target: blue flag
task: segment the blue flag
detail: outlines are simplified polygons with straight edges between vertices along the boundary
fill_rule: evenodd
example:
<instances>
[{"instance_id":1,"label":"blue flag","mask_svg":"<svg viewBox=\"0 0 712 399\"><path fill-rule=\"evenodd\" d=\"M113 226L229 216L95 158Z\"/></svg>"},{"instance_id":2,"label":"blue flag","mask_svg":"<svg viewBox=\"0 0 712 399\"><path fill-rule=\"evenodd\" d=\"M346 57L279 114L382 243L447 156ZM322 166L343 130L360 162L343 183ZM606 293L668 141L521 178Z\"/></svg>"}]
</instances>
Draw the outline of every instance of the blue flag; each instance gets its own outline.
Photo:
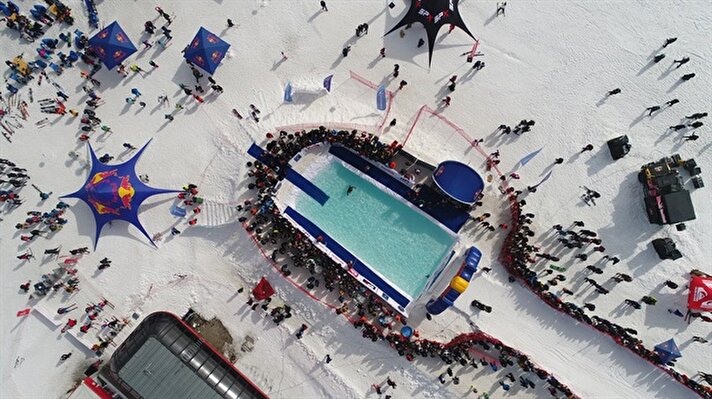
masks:
<instances>
[{"instance_id":1,"label":"blue flag","mask_svg":"<svg viewBox=\"0 0 712 399\"><path fill-rule=\"evenodd\" d=\"M292 97L292 86L290 82L289 81L285 87L284 96L284 101L287 102L292 102L293 98Z\"/></svg>"},{"instance_id":2,"label":"blue flag","mask_svg":"<svg viewBox=\"0 0 712 399\"><path fill-rule=\"evenodd\" d=\"M331 88L332 78L333 80L333 73L332 75L328 75L324 80L323 83L323 87L327 90L325 91L330 92Z\"/></svg>"},{"instance_id":3,"label":"blue flag","mask_svg":"<svg viewBox=\"0 0 712 399\"><path fill-rule=\"evenodd\" d=\"M387 102L386 97L385 88L382 84L378 87L377 96L377 109L383 112L386 108L386 104Z\"/></svg>"},{"instance_id":4,"label":"blue flag","mask_svg":"<svg viewBox=\"0 0 712 399\"><path fill-rule=\"evenodd\" d=\"M523 166L530 161L541 151L542 151L543 147L527 155L519 161L520 166Z\"/></svg>"}]
</instances>

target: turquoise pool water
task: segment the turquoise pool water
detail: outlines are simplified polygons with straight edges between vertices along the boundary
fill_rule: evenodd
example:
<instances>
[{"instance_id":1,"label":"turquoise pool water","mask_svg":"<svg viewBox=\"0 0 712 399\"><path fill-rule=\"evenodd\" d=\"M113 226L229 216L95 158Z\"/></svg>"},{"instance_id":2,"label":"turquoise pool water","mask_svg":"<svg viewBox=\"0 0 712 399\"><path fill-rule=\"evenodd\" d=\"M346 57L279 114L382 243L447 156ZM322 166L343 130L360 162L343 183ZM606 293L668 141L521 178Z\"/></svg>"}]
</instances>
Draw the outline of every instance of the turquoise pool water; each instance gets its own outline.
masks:
<instances>
[{"instance_id":1,"label":"turquoise pool water","mask_svg":"<svg viewBox=\"0 0 712 399\"><path fill-rule=\"evenodd\" d=\"M296 199L295 209L309 219L357 257L383 276L405 293L414 298L421 292L429 277L448 253L455 239L423 215L359 176L337 161L330 161L311 181L330 196L324 207L301 191ZM351 194L347 195L348 186L356 187Z\"/></svg>"}]
</instances>

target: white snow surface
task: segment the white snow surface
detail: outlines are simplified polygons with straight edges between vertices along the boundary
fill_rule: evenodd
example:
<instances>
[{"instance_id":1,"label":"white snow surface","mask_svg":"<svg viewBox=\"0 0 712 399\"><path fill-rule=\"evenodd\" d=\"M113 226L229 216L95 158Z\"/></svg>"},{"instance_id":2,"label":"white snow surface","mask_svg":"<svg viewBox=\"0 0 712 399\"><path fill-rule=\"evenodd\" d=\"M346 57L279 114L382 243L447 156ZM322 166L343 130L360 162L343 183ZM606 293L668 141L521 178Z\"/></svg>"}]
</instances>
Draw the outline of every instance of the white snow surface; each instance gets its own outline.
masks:
<instances>
[{"instance_id":1,"label":"white snow surface","mask_svg":"<svg viewBox=\"0 0 712 399\"><path fill-rule=\"evenodd\" d=\"M382 134L383 141L402 140L421 105L436 107L445 95L452 95L452 105L441 112L490 151L501 149L502 171L510 171L523 156L543 146L542 153L519 171L521 187L538 182L559 155L567 161L553 168L553 177L527 198L526 211L537 214L533 225L546 249L551 243L550 226L580 220L602 237L607 253L623 261L593 278L602 283L616 272L629 273L635 281L617 285L608 296L594 296L581 285L586 263L572 262L574 252L561 255L575 303L595 302L597 315L638 331L647 348L673 337L683 353L675 368L689 375L712 369L711 346L690 341L696 335L712 340L711 328L698 321L688 325L666 309L685 310L687 273L694 268L712 273L708 257L712 232L711 189L691 189L697 215L684 233L648 224L642 202L642 190L635 176L642 164L676 153L695 159L706 175L712 166L709 123L697 130L699 141L681 142L682 132L668 133L667 128L693 112L710 112L712 84L712 8L709 1L645 2L537 1L509 2L505 17L494 18L496 1L461 1L460 11L470 30L480 39L486 68L474 74L461 55L473 45L464 32L442 30L429 68L426 47L415 48L424 33L419 24L400 35L381 36L405 13L405 1L390 10L379 0L328 1L329 12L320 12L317 0L183 0L161 4L175 18L172 46L139 51L129 59L147 69L151 58L161 66L147 74L121 79L115 71L100 71L102 105L96 113L114 132L91 138L97 154L121 154L124 141L138 146L153 138L137 165L138 174L148 174L153 187L178 188L192 181L216 210L248 199L245 151L253 140L263 144L265 133L279 126L305 124L377 125L384 115L375 109L375 91L349 78L349 70L395 91L401 78L410 84L396 95L391 114L399 123ZM89 207L72 200L66 227L49 240L40 237L29 245L38 259L24 264L14 258L27 249L12 226L25 220L27 210L50 210L60 194L72 193L86 180L86 171L66 156L73 149L87 158L86 145L77 141L79 121L71 116L52 118L48 127L36 128L33 123L43 118L36 100L54 96L53 86L34 80L30 117L9 142L0 141L0 155L28 169L32 183L55 194L41 205L32 187L22 189L25 205L0 217L1 311L0 398L60 397L93 357L75 338L58 333L67 316L55 324L40 314L42 310L52 318L57 307L76 302L81 307L104 296L117 306L108 313L120 316L166 310L181 316L187 308L222 319L239 344L246 334L257 339L253 352L242 354L236 365L273 398L377 397L370 384L384 382L388 374L400 383L392 397L459 397L472 385L495 396L549 397L545 390L503 392L497 383L503 374L457 368L463 383L440 385L436 378L445 365L431 360L409 363L384 343L367 341L343 318L303 294L276 274L238 223L205 222L211 215L201 214L199 225L191 227L168 212L175 199L169 195L150 198L141 209L141 220L149 233L163 232L165 238L154 249L136 229L119 222L105 228L96 251L84 257L78 266L82 290L72 296L52 295L37 301L18 291L20 284L50 271L54 263L42 257L45 248L91 246L95 231ZM423 309L412 311L412 321L425 337L445 341L472 328L469 323L522 351L584 398L691 398L694 393L593 329L549 308L522 286L508 283L503 269L495 260L504 234L485 234L466 225L459 249L475 244L485 253L482 265L492 267L490 274L478 274L455 308L429 322L423 319ZM195 82L179 52L202 25L233 45L214 77L226 92L199 105L186 99L177 84ZM484 171L484 159L447 125L423 114L406 148L427 160L460 159ZM249 311L238 288L250 289L264 275L275 285L279 299L295 307L295 317L277 327L258 313ZM100 18L105 24L117 19L140 49L143 21L150 19L161 26L152 1L97 2ZM332 94L301 94L293 104L282 104L282 89L286 81L335 73ZM77 66L53 78L71 97L67 105L80 111L85 98ZM36 48L4 27L0 50L4 60L23 53L31 61ZM660 262L649 244L653 238L672 236L685 258ZM604 142L621 133L629 136L634 147L628 156L613 163ZM76 26L52 26L49 37L77 28L92 34L82 2L71 0ZM506 221L503 197L490 185L482 212L492 212L495 225ZM537 120L531 132L519 137L501 137L492 132L502 123L514 126L522 119ZM659 304L636 311L620 307L625 298L637 299L652 293ZM588 207L579 200L583 184L603 195L596 207ZM643 116L644 108L679 97L680 103L651 117ZM474 314L468 305L474 297L495 307L492 314ZM124 102L133 86L142 91L145 109ZM186 102L172 124L163 120L177 102ZM259 125L247 119L251 102L262 111ZM369 35L356 39L353 29L362 22L369 22ZM295 340L293 333L303 321L311 326L303 340ZM453 73L459 76L454 94L442 88ZM670 69L671 61L687 55L692 60L680 69ZM95 267L105 255L114 261L110 268L97 273ZM165 93L170 97L171 107L158 107L156 97ZM663 52L668 56L658 64L650 64L652 55ZM669 278L681 286L673 291L660 285ZM680 37L666 49L659 49L665 37ZM17 319L16 311L34 306L31 315ZM398 80L390 77L394 62L402 67ZM695 79L679 84L680 75L694 71ZM618 86L623 93L604 100L605 93ZM70 351L75 355L60 365L59 354ZM340 55L346 43L354 45L348 58ZM235 107L247 118L240 121L229 112ZM184 232L178 237L167 234L174 225ZM576 155L587 142L596 150ZM25 14L34 2L17 2ZM335 359L328 365L322 361L327 352ZM227 30L227 16L239 25ZM387 48L387 58L379 59L379 48ZM189 275L181 281L174 274Z\"/></svg>"}]
</instances>

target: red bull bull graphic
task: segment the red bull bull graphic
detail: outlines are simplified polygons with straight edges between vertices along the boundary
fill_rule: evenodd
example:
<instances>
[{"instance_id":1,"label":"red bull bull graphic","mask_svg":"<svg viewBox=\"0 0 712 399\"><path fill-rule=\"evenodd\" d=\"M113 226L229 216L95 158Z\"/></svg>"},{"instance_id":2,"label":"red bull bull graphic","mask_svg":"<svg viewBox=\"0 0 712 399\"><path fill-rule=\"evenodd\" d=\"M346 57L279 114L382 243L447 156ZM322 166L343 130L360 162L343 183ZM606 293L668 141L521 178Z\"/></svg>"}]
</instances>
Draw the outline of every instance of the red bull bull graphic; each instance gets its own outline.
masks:
<instances>
[{"instance_id":1,"label":"red bull bull graphic","mask_svg":"<svg viewBox=\"0 0 712 399\"><path fill-rule=\"evenodd\" d=\"M85 187L88 193L88 201L96 210L100 214L110 214L119 215L122 211L131 209L131 201L136 191L131 184L129 176L118 176L118 171L115 169L110 171L96 173Z\"/></svg>"},{"instance_id":2,"label":"red bull bull graphic","mask_svg":"<svg viewBox=\"0 0 712 399\"><path fill-rule=\"evenodd\" d=\"M177 192L178 190L157 189L148 186L139 179L135 172L135 165L148 144L147 142L129 161L116 165L107 165L100 163L90 144L89 146L92 166L87 180L77 192L62 197L65 198L75 198L84 201L90 208L94 217L96 226L95 248L104 224L119 220L125 221L133 225L152 242L150 237L139 221L138 214L142 202L153 195Z\"/></svg>"}]
</instances>

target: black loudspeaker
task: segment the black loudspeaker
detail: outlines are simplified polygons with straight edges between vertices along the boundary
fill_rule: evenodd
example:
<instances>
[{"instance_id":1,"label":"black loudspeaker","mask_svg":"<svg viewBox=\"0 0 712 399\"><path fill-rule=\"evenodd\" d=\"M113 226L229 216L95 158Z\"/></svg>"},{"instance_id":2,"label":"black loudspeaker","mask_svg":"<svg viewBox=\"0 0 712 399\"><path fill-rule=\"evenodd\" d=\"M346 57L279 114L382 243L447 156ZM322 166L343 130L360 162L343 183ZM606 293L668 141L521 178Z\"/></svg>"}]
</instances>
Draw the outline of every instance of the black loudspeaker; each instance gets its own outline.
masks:
<instances>
[{"instance_id":1,"label":"black loudspeaker","mask_svg":"<svg viewBox=\"0 0 712 399\"><path fill-rule=\"evenodd\" d=\"M669 238L656 239L652 241L653 246L660 259L666 259L675 260L681 258L682 254L677 250L674 242Z\"/></svg>"},{"instance_id":2,"label":"black loudspeaker","mask_svg":"<svg viewBox=\"0 0 712 399\"><path fill-rule=\"evenodd\" d=\"M628 154L631 148L627 135L623 135L610 140L607 143L610 152L613 159L616 160L621 158Z\"/></svg>"},{"instance_id":3,"label":"black loudspeaker","mask_svg":"<svg viewBox=\"0 0 712 399\"><path fill-rule=\"evenodd\" d=\"M704 183L703 180L701 176L694 176L692 179L693 186L698 189L698 188L702 188L704 187Z\"/></svg>"}]
</instances>

